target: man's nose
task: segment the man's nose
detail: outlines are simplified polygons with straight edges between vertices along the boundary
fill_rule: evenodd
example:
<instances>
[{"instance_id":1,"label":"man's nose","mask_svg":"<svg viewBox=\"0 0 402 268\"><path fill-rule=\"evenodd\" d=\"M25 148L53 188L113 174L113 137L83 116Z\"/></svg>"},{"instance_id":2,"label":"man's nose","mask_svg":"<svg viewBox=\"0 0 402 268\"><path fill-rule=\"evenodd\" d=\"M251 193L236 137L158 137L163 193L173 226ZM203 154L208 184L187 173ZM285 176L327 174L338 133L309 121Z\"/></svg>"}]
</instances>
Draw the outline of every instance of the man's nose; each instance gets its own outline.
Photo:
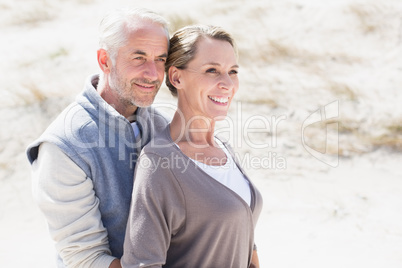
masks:
<instances>
[{"instance_id":1,"label":"man's nose","mask_svg":"<svg viewBox=\"0 0 402 268\"><path fill-rule=\"evenodd\" d=\"M151 81L154 81L158 79L158 69L156 63L157 62L151 61L147 61L145 64L144 69L144 78L145 78Z\"/></svg>"}]
</instances>

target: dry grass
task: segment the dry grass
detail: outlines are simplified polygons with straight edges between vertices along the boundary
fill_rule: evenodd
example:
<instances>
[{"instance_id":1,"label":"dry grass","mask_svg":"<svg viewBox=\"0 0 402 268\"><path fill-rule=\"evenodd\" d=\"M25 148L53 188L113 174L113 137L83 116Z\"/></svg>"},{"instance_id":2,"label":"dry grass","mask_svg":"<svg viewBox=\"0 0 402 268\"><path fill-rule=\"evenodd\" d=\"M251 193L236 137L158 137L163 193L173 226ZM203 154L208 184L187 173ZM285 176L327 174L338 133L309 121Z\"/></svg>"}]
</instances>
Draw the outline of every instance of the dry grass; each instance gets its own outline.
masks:
<instances>
[{"instance_id":1,"label":"dry grass","mask_svg":"<svg viewBox=\"0 0 402 268\"><path fill-rule=\"evenodd\" d=\"M34 83L23 83L20 91L14 92L12 97L14 98L13 105L14 106L24 106L29 105L35 103L42 103L47 100L47 95Z\"/></svg>"},{"instance_id":2,"label":"dry grass","mask_svg":"<svg viewBox=\"0 0 402 268\"><path fill-rule=\"evenodd\" d=\"M386 148L400 152L402 151L402 123L390 124L384 127L384 132L381 134L374 134L370 131L366 131L360 128L359 127L360 122L348 120L340 120L334 119L321 122L312 125L316 130L322 128L326 127L327 124L338 123L338 133L343 136L345 141L344 143L340 142L339 145L340 155L344 152L361 154L362 153L368 153L379 148ZM310 139L314 139L314 136L310 135ZM377 126L375 127L379 128L381 127Z\"/></svg>"},{"instance_id":3,"label":"dry grass","mask_svg":"<svg viewBox=\"0 0 402 268\"><path fill-rule=\"evenodd\" d=\"M258 98L260 99L246 100L244 102L255 105L267 105L272 108L278 108L279 106L278 102L275 99L271 98Z\"/></svg>"},{"instance_id":4,"label":"dry grass","mask_svg":"<svg viewBox=\"0 0 402 268\"><path fill-rule=\"evenodd\" d=\"M359 131L359 122L350 120L351 119L343 119L333 118L335 119L330 119L312 124L315 126L319 128L323 128L327 125L335 124L339 124L337 129L338 133L347 135L350 134L357 134Z\"/></svg>"},{"instance_id":5,"label":"dry grass","mask_svg":"<svg viewBox=\"0 0 402 268\"><path fill-rule=\"evenodd\" d=\"M37 57L35 58L26 59L26 60L19 63L18 66L19 69L28 68L30 68L34 66L38 66L46 64L51 64L58 60L59 60L60 57L65 57L69 56L69 50L63 47L61 47L42 55L37 55Z\"/></svg>"},{"instance_id":6,"label":"dry grass","mask_svg":"<svg viewBox=\"0 0 402 268\"><path fill-rule=\"evenodd\" d=\"M59 57L66 56L70 53L69 52L66 48L62 47L59 48L59 49L55 51L50 53L49 56L50 59L53 60Z\"/></svg>"},{"instance_id":7,"label":"dry grass","mask_svg":"<svg viewBox=\"0 0 402 268\"><path fill-rule=\"evenodd\" d=\"M344 64L348 65L351 64L362 63L362 59L355 56L348 55L344 53L324 52L316 52L305 48L299 47L294 44L287 44L281 40L268 39L268 40L259 44L251 44L246 42L239 44L239 56L241 61L245 64L250 63L254 64L259 63L264 65L269 64L284 63L290 63L305 70L314 70L315 73L321 68L316 68L320 63L331 64Z\"/></svg>"},{"instance_id":8,"label":"dry grass","mask_svg":"<svg viewBox=\"0 0 402 268\"><path fill-rule=\"evenodd\" d=\"M386 147L399 152L402 152L402 136L396 136L387 134L376 137L369 137L368 141L372 142L370 143L376 147Z\"/></svg>"},{"instance_id":9,"label":"dry grass","mask_svg":"<svg viewBox=\"0 0 402 268\"><path fill-rule=\"evenodd\" d=\"M40 23L52 20L56 17L57 11L56 11L53 3L46 0L33 0L29 5L25 5L19 2L14 2L8 9L8 20L7 18L8 23L14 26L28 26L32 27L36 26Z\"/></svg>"},{"instance_id":10,"label":"dry grass","mask_svg":"<svg viewBox=\"0 0 402 268\"><path fill-rule=\"evenodd\" d=\"M366 138L375 146L378 147L385 147L398 151L402 151L402 120L397 120L394 122L392 122L386 125L384 129L385 129L385 133L382 134L378 136L370 136Z\"/></svg>"},{"instance_id":11,"label":"dry grass","mask_svg":"<svg viewBox=\"0 0 402 268\"><path fill-rule=\"evenodd\" d=\"M355 4L350 6L348 11L354 15L357 19L359 23L359 26L363 33L367 34L376 32L382 28L381 21L377 16L382 13L379 7L377 6L371 5L367 5Z\"/></svg>"},{"instance_id":12,"label":"dry grass","mask_svg":"<svg viewBox=\"0 0 402 268\"><path fill-rule=\"evenodd\" d=\"M240 48L239 50L240 58L248 59L248 62L259 62L265 64L271 64L279 62L289 62L302 61L310 59L316 60L316 57L306 51L303 51L294 46L290 46L284 43L277 40L268 39L267 41L261 44L255 44L254 47Z\"/></svg>"},{"instance_id":13,"label":"dry grass","mask_svg":"<svg viewBox=\"0 0 402 268\"><path fill-rule=\"evenodd\" d=\"M271 64L276 63L282 61L293 61L299 59L307 58L309 54L304 51L301 51L295 47L291 47L277 40L269 39L261 44L253 44L247 43L245 47L239 45L239 53L240 59L248 59L244 62L258 62L266 64Z\"/></svg>"},{"instance_id":14,"label":"dry grass","mask_svg":"<svg viewBox=\"0 0 402 268\"><path fill-rule=\"evenodd\" d=\"M20 12L16 12L11 20L11 24L13 25L24 26L30 26L32 27L37 25L40 23L52 20L56 17L55 15L56 13L47 3L46 1L41 1L44 3L43 6L38 7L31 9L21 9Z\"/></svg>"},{"instance_id":15,"label":"dry grass","mask_svg":"<svg viewBox=\"0 0 402 268\"><path fill-rule=\"evenodd\" d=\"M328 82L329 90L332 92L337 96L346 98L348 100L354 101L358 99L358 97L354 89L352 89L352 87L346 84L337 82L330 80L326 81Z\"/></svg>"},{"instance_id":16,"label":"dry grass","mask_svg":"<svg viewBox=\"0 0 402 268\"><path fill-rule=\"evenodd\" d=\"M232 14L234 10L237 10L243 6L241 2L240 4L239 1L227 0L221 0L214 2L220 4L215 4L212 8L205 6L203 9L204 13L209 15L210 16L218 16L222 17L223 16L227 17L228 15Z\"/></svg>"},{"instance_id":17,"label":"dry grass","mask_svg":"<svg viewBox=\"0 0 402 268\"><path fill-rule=\"evenodd\" d=\"M11 9L10 8L10 6L5 3L0 3L0 9L5 10Z\"/></svg>"},{"instance_id":18,"label":"dry grass","mask_svg":"<svg viewBox=\"0 0 402 268\"><path fill-rule=\"evenodd\" d=\"M388 130L395 135L402 135L402 120L399 120L399 122L394 123L387 126L386 129Z\"/></svg>"},{"instance_id":19,"label":"dry grass","mask_svg":"<svg viewBox=\"0 0 402 268\"><path fill-rule=\"evenodd\" d=\"M76 0L77 3L82 4L91 4L95 3L95 0Z\"/></svg>"},{"instance_id":20,"label":"dry grass","mask_svg":"<svg viewBox=\"0 0 402 268\"><path fill-rule=\"evenodd\" d=\"M306 144L311 148L319 152L324 153L328 155L339 155L339 140L337 140L338 127L339 125L337 120L327 120L323 121L317 122L308 126L304 130L304 140Z\"/></svg>"},{"instance_id":21,"label":"dry grass","mask_svg":"<svg viewBox=\"0 0 402 268\"><path fill-rule=\"evenodd\" d=\"M263 18L270 15L271 7L270 5L265 5L267 6L262 5L260 6L255 6L248 9L245 15L248 18L252 18L254 19L260 23L260 25L265 26L265 24L263 20Z\"/></svg>"},{"instance_id":22,"label":"dry grass","mask_svg":"<svg viewBox=\"0 0 402 268\"><path fill-rule=\"evenodd\" d=\"M354 134L358 133L359 128L358 126L359 122L347 120L339 120L338 123L338 129L339 133L344 134Z\"/></svg>"},{"instance_id":23,"label":"dry grass","mask_svg":"<svg viewBox=\"0 0 402 268\"><path fill-rule=\"evenodd\" d=\"M46 95L37 87L34 85L26 85L26 86L29 90L30 94L32 97L31 101L32 100L34 102L42 102L47 99Z\"/></svg>"},{"instance_id":24,"label":"dry grass","mask_svg":"<svg viewBox=\"0 0 402 268\"><path fill-rule=\"evenodd\" d=\"M325 121L317 122L307 127L304 132L306 144L317 151L331 155L338 155L342 157L348 157L352 155L359 155L371 152L379 148L390 148L399 151L402 149L402 133L397 134L389 132L376 137L371 131L365 131L360 122L347 119L331 119ZM326 145L326 140L327 136L330 137L328 141L332 142ZM338 142L336 147L334 142L337 138Z\"/></svg>"},{"instance_id":25,"label":"dry grass","mask_svg":"<svg viewBox=\"0 0 402 268\"><path fill-rule=\"evenodd\" d=\"M379 148L385 148L400 152L402 152L402 123L389 124L383 127L376 125L375 128L383 130L381 134L375 134L371 131L358 128L357 126L359 123L350 121L345 124L340 121L339 133L346 134L345 138L346 137L352 141L348 146L350 151L356 153L366 153L370 152ZM369 129L373 128L369 126Z\"/></svg>"},{"instance_id":26,"label":"dry grass","mask_svg":"<svg viewBox=\"0 0 402 268\"><path fill-rule=\"evenodd\" d=\"M169 30L173 33L183 27L189 25L197 24L198 22L192 18L188 16L180 15L171 15L173 16L169 16L167 19L169 22Z\"/></svg>"},{"instance_id":27,"label":"dry grass","mask_svg":"<svg viewBox=\"0 0 402 268\"><path fill-rule=\"evenodd\" d=\"M307 51L302 51L299 49L295 47L291 47L279 41L270 39L272 40L268 40L267 49L265 56L265 60L268 62L274 62L278 60L285 60L296 59L311 58L316 59L316 55L309 54Z\"/></svg>"},{"instance_id":28,"label":"dry grass","mask_svg":"<svg viewBox=\"0 0 402 268\"><path fill-rule=\"evenodd\" d=\"M11 166L6 162L0 162L0 169L5 170L9 168Z\"/></svg>"}]
</instances>

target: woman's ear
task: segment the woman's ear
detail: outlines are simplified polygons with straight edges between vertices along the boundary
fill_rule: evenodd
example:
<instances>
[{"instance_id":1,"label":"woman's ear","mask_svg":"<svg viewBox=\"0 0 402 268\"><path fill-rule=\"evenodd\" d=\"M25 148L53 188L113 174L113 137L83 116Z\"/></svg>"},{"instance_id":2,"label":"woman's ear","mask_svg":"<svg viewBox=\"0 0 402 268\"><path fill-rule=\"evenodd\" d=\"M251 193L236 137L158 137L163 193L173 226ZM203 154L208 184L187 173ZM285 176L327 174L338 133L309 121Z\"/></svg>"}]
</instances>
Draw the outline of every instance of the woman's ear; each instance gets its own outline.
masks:
<instances>
[{"instance_id":1,"label":"woman's ear","mask_svg":"<svg viewBox=\"0 0 402 268\"><path fill-rule=\"evenodd\" d=\"M99 49L97 52L97 58L99 66L104 73L109 73L111 68L111 61L109 55L107 51L103 49Z\"/></svg>"},{"instance_id":2,"label":"woman's ear","mask_svg":"<svg viewBox=\"0 0 402 268\"><path fill-rule=\"evenodd\" d=\"M171 84L177 89L183 88L180 80L181 78L181 70L174 66L171 66L169 69L168 74L168 78Z\"/></svg>"}]
</instances>

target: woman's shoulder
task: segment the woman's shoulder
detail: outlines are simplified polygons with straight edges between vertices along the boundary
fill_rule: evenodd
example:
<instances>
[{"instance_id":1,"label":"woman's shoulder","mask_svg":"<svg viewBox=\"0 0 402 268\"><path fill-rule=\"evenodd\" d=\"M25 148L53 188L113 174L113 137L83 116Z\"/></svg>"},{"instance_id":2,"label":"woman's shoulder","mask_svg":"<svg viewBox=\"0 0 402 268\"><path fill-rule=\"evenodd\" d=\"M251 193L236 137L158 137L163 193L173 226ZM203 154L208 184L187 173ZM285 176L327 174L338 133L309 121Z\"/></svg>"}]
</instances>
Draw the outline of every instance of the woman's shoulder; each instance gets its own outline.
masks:
<instances>
[{"instance_id":1,"label":"woman's shoulder","mask_svg":"<svg viewBox=\"0 0 402 268\"><path fill-rule=\"evenodd\" d=\"M163 130L155 135L150 141L148 144L146 144L142 150L141 154L152 154L157 155L161 157L164 157L169 155L175 151L176 151L175 144L170 137L169 127L168 129L168 127Z\"/></svg>"},{"instance_id":2,"label":"woman's shoulder","mask_svg":"<svg viewBox=\"0 0 402 268\"><path fill-rule=\"evenodd\" d=\"M227 142L227 138L226 138L221 135L215 135L215 140L226 148L230 153L231 154L233 155L234 153L234 151L232 147L228 141Z\"/></svg>"}]
</instances>

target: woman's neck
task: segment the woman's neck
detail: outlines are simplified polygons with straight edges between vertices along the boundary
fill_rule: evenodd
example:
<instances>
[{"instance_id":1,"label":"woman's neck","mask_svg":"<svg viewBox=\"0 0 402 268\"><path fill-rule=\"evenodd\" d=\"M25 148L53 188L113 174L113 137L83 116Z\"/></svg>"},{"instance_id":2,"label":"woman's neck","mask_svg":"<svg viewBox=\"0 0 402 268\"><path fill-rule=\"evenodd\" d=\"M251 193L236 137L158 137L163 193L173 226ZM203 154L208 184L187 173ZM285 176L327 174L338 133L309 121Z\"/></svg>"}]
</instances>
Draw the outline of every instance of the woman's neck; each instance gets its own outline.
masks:
<instances>
[{"instance_id":1,"label":"woman's neck","mask_svg":"<svg viewBox=\"0 0 402 268\"><path fill-rule=\"evenodd\" d=\"M214 139L214 135L215 121L209 118L201 116L193 116L189 117L177 111L176 112L171 122L170 133L172 138L175 143L186 142L198 145L215 145Z\"/></svg>"},{"instance_id":2,"label":"woman's neck","mask_svg":"<svg viewBox=\"0 0 402 268\"><path fill-rule=\"evenodd\" d=\"M206 117L194 116L189 117L187 112L187 117L183 115L184 114L177 111L176 112L170 125L170 134L172 139L179 147L182 152L188 157L199 162L209 165L224 165L227 160L225 152L217 145L214 139L214 135L215 121Z\"/></svg>"}]
</instances>

